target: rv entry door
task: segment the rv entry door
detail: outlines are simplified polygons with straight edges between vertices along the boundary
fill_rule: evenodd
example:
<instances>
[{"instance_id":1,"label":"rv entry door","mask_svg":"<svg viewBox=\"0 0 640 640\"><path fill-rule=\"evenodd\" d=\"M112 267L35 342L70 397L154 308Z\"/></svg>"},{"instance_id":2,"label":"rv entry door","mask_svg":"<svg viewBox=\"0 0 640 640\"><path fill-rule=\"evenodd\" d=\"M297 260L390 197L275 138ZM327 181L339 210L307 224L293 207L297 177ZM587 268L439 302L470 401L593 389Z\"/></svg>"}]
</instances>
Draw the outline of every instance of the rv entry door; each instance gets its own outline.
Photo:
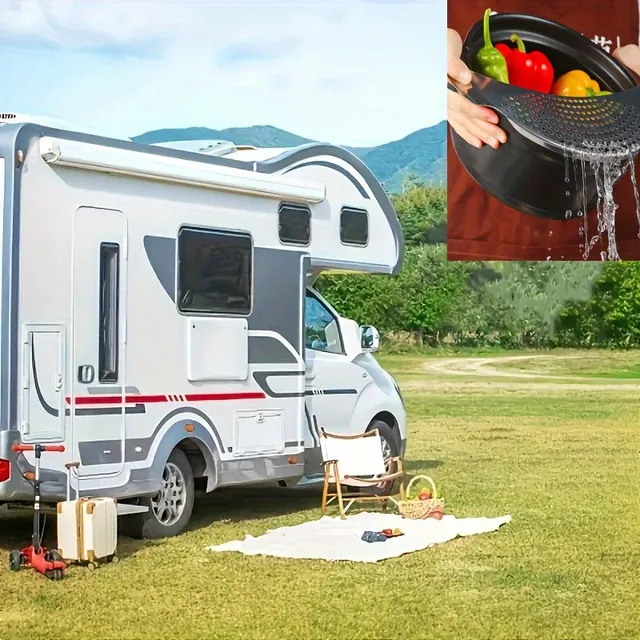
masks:
<instances>
[{"instance_id":1,"label":"rv entry door","mask_svg":"<svg viewBox=\"0 0 640 640\"><path fill-rule=\"evenodd\" d=\"M125 215L121 211L82 207L76 211L74 238L73 305L73 388L71 399L73 453L81 463L80 476L115 475L123 471L126 409L125 359L126 327L127 224Z\"/></svg>"}]
</instances>

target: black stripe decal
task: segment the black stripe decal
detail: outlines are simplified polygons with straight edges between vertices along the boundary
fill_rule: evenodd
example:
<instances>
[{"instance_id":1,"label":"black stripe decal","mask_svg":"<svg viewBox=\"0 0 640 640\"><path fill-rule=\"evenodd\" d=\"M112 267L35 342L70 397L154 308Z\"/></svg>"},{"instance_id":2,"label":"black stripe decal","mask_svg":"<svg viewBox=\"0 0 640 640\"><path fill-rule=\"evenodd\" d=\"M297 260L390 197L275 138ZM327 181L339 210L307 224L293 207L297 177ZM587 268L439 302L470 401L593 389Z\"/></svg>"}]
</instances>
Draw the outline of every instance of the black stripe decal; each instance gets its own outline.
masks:
<instances>
[{"instance_id":1,"label":"black stripe decal","mask_svg":"<svg viewBox=\"0 0 640 640\"><path fill-rule=\"evenodd\" d=\"M122 407L103 407L99 408L76 408L75 413L76 416L86 416L109 415L122 415ZM139 403L131 407L126 407L124 412L126 415L137 414L146 414L146 408L144 404L139 404ZM69 413L67 409L67 415Z\"/></svg>"},{"instance_id":2,"label":"black stripe decal","mask_svg":"<svg viewBox=\"0 0 640 640\"><path fill-rule=\"evenodd\" d=\"M274 376L304 376L306 371L257 371L253 373L254 380L267 395L273 398L283 398L304 397L304 392L276 392L272 390L267 382L267 378Z\"/></svg>"},{"instance_id":3,"label":"black stripe decal","mask_svg":"<svg viewBox=\"0 0 640 640\"><path fill-rule=\"evenodd\" d=\"M59 411L48 404L45 399L41 391L39 383L36 365L35 348L35 339L32 333L31 346L31 363L35 390L39 401L45 412L54 417L59 417Z\"/></svg>"},{"instance_id":4,"label":"black stripe decal","mask_svg":"<svg viewBox=\"0 0 640 640\"><path fill-rule=\"evenodd\" d=\"M308 429L313 441L314 448L319 447L315 432L314 434L311 418L307 405L305 404L305 416Z\"/></svg>"},{"instance_id":5,"label":"black stripe decal","mask_svg":"<svg viewBox=\"0 0 640 640\"><path fill-rule=\"evenodd\" d=\"M316 395L353 395L358 393L356 389L324 389L326 390L318 389L309 389L305 391L305 395L309 396Z\"/></svg>"}]
</instances>

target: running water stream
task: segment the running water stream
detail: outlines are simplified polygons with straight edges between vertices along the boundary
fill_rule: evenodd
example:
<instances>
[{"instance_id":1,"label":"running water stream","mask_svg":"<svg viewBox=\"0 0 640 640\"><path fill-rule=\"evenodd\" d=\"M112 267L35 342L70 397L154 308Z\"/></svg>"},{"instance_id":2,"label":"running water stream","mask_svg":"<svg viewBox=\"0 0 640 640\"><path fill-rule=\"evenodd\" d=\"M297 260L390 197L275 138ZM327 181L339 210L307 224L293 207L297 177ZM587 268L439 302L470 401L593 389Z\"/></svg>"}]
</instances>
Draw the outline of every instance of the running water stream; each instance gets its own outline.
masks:
<instances>
[{"instance_id":1,"label":"running water stream","mask_svg":"<svg viewBox=\"0 0 640 640\"><path fill-rule=\"evenodd\" d=\"M638 237L640 237L640 197L634 167L634 157L632 152L621 145L614 147L610 145L605 148L585 143L581 149L564 149L566 198L571 198L570 172L573 168L575 193L581 205L575 215L583 220L579 230L580 242L579 248L583 251L583 259L587 259L598 240L607 241L607 251L601 251L600 259L615 261L620 260L616 240L615 225L618 206L615 202L613 192L615 184L628 171L631 177L635 200L638 225ZM587 214L589 203L587 184L587 173L593 173L595 181L597 222L595 234L589 239L588 218ZM565 213L565 219L573 218L574 212L568 208Z\"/></svg>"}]
</instances>

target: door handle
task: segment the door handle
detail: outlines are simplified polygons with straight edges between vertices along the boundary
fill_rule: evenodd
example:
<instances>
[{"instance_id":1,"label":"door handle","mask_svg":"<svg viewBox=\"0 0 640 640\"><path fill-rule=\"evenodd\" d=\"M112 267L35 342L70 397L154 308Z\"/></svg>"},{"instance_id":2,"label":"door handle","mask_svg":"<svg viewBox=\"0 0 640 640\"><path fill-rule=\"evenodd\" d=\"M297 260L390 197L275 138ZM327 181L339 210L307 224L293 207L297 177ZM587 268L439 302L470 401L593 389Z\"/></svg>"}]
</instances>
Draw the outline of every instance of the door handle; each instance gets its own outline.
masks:
<instances>
[{"instance_id":1,"label":"door handle","mask_svg":"<svg viewBox=\"0 0 640 640\"><path fill-rule=\"evenodd\" d=\"M78 382L85 384L90 384L94 379L94 367L91 365L82 365L78 367Z\"/></svg>"}]
</instances>

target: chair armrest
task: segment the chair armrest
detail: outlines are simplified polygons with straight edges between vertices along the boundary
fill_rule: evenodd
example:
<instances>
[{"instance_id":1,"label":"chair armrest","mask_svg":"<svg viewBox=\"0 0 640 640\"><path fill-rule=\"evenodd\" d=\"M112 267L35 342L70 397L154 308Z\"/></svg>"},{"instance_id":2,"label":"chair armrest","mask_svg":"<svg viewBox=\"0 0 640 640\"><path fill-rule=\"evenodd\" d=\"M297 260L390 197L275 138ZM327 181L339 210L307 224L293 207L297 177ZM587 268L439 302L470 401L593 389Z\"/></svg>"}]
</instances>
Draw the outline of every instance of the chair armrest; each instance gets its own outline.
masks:
<instances>
[{"instance_id":1,"label":"chair armrest","mask_svg":"<svg viewBox=\"0 0 640 640\"><path fill-rule=\"evenodd\" d=\"M324 460L322 463L323 466L325 466L329 464L337 464L339 460L335 459L331 459L333 460Z\"/></svg>"}]
</instances>

